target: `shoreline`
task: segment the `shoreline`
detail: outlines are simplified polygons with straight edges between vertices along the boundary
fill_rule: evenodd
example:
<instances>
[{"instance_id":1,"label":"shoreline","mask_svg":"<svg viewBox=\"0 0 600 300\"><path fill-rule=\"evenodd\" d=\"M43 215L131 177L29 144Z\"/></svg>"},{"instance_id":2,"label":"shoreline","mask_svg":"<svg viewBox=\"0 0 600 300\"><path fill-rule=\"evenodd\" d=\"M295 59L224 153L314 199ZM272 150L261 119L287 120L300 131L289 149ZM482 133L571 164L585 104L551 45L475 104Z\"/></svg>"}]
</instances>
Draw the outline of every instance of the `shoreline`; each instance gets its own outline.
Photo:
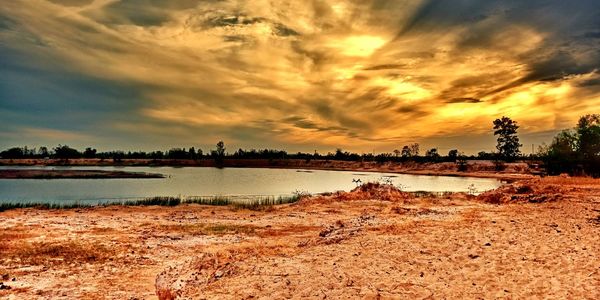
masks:
<instances>
[{"instance_id":1,"label":"shoreline","mask_svg":"<svg viewBox=\"0 0 600 300\"><path fill-rule=\"evenodd\" d=\"M0 179L45 179L49 180L54 179L152 179L152 178L156 179L165 178L165 175L154 173L135 172L117 171L93 170L50 170L28 169L0 169Z\"/></svg>"},{"instance_id":2,"label":"shoreline","mask_svg":"<svg viewBox=\"0 0 600 300\"><path fill-rule=\"evenodd\" d=\"M508 182L536 178L540 176L532 174L535 170L530 170L526 163L506 163L506 170L501 172L495 171L493 163L489 161L469 161L467 171L458 171L455 163L450 162L430 163L400 162L389 162L383 163L369 162L313 160L282 159L278 160L256 159L225 159L223 168L256 168L279 169L301 169L312 170L384 173L431 176L469 177L478 178L492 178ZM21 159L0 159L0 166L40 166L83 167L87 166L102 167L216 167L214 161L209 159L195 160L161 160L139 159L128 159L116 163L111 160L89 159L74 159L67 162L63 160Z\"/></svg>"}]
</instances>

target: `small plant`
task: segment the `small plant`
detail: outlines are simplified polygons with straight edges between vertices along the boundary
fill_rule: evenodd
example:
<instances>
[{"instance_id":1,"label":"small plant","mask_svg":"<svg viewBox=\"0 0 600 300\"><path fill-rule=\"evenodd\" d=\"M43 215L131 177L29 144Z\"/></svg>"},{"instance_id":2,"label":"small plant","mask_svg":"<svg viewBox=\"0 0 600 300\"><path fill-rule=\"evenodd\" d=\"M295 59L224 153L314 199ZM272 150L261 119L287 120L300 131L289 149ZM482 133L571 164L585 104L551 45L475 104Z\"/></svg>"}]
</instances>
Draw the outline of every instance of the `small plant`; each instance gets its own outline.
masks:
<instances>
[{"instance_id":1,"label":"small plant","mask_svg":"<svg viewBox=\"0 0 600 300\"><path fill-rule=\"evenodd\" d=\"M468 187L468 194L471 195L475 195L477 193L477 189L474 184L470 184Z\"/></svg>"},{"instance_id":2,"label":"small plant","mask_svg":"<svg viewBox=\"0 0 600 300\"><path fill-rule=\"evenodd\" d=\"M393 185L393 179L389 176L383 176L379 178L378 182L385 185Z\"/></svg>"},{"instance_id":3,"label":"small plant","mask_svg":"<svg viewBox=\"0 0 600 300\"><path fill-rule=\"evenodd\" d=\"M410 187L407 186L402 184L398 184L397 186L396 184L396 188L400 190L400 191L404 191Z\"/></svg>"}]
</instances>

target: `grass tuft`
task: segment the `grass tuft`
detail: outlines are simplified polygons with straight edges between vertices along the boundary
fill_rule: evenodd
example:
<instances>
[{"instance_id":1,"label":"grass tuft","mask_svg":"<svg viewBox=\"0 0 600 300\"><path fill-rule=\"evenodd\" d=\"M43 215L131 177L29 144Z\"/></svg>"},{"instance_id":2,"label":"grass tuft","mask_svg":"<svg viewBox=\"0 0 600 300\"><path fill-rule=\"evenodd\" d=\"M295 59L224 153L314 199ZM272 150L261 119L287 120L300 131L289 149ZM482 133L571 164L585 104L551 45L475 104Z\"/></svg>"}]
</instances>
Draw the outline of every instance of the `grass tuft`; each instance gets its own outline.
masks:
<instances>
[{"instance_id":1,"label":"grass tuft","mask_svg":"<svg viewBox=\"0 0 600 300\"><path fill-rule=\"evenodd\" d=\"M38 202L10 202L0 203L0 212L13 209L31 208L46 209L65 209L86 208L96 206L175 206L187 203L216 206L232 206L238 209L263 210L269 209L271 206L297 202L302 196L298 195L282 196L277 197L269 196L264 196L242 199L229 196L205 196L183 197L152 197L140 199L100 203L94 204L79 202L54 203Z\"/></svg>"}]
</instances>

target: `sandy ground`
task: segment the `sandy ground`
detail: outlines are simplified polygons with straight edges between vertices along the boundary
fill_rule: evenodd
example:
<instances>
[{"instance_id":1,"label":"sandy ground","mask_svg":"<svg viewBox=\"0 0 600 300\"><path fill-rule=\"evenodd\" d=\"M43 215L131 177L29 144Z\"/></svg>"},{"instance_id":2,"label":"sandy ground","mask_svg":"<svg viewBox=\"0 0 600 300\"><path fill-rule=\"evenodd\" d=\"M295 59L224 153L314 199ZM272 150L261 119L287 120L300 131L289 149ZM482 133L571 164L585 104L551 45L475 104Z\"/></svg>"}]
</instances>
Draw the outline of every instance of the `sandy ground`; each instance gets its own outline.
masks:
<instances>
[{"instance_id":1,"label":"sandy ground","mask_svg":"<svg viewBox=\"0 0 600 300\"><path fill-rule=\"evenodd\" d=\"M535 183L559 191L560 199L541 203L517 202L497 205L466 195L453 195L446 198L422 198L392 201L370 200L336 201L324 199L308 200L263 211L236 210L232 208L185 205L174 207L115 207L69 210L18 209L0 213L0 299L149 299L177 297L181 299L313 298L424 299L600 299L600 180L549 178Z\"/></svg>"}]
</instances>

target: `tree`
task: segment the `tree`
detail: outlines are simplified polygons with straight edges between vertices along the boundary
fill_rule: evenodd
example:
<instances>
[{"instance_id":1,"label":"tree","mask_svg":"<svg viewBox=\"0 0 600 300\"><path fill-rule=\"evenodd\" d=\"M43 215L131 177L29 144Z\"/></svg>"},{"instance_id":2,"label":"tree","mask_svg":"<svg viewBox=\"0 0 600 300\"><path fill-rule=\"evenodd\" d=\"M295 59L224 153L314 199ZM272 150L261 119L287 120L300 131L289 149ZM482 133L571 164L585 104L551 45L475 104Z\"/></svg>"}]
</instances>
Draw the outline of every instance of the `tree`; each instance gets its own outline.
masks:
<instances>
[{"instance_id":1,"label":"tree","mask_svg":"<svg viewBox=\"0 0 600 300\"><path fill-rule=\"evenodd\" d=\"M60 145L59 143L58 147L54 148L55 157L61 159L77 158L81 156L81 153L77 150L66 145Z\"/></svg>"},{"instance_id":2,"label":"tree","mask_svg":"<svg viewBox=\"0 0 600 300\"><path fill-rule=\"evenodd\" d=\"M579 174L583 173L597 177L600 176L600 114L582 116L574 130L564 130L555 136L552 142L547 148L543 149L541 155L546 164L546 168L549 174L559 174L565 172L572 174Z\"/></svg>"},{"instance_id":3,"label":"tree","mask_svg":"<svg viewBox=\"0 0 600 300\"><path fill-rule=\"evenodd\" d=\"M579 136L578 147L579 151L584 159L588 159L593 158L600 155L600 114L598 114L581 116L576 129Z\"/></svg>"},{"instance_id":4,"label":"tree","mask_svg":"<svg viewBox=\"0 0 600 300\"><path fill-rule=\"evenodd\" d=\"M406 145L404 146L401 151L401 156L405 158L418 156L419 154L419 144L417 143L412 143L414 144Z\"/></svg>"},{"instance_id":5,"label":"tree","mask_svg":"<svg viewBox=\"0 0 600 300\"><path fill-rule=\"evenodd\" d=\"M15 147L2 151L0 154L0 157L5 158L15 159L16 158L22 158L24 157L24 153L23 148Z\"/></svg>"},{"instance_id":6,"label":"tree","mask_svg":"<svg viewBox=\"0 0 600 300\"><path fill-rule=\"evenodd\" d=\"M88 147L84 150L83 155L86 158L94 158L98 150Z\"/></svg>"},{"instance_id":7,"label":"tree","mask_svg":"<svg viewBox=\"0 0 600 300\"><path fill-rule=\"evenodd\" d=\"M191 159L195 160L197 157L196 151L194 147L190 147L188 151L188 158Z\"/></svg>"},{"instance_id":8,"label":"tree","mask_svg":"<svg viewBox=\"0 0 600 300\"><path fill-rule=\"evenodd\" d=\"M522 146L519 142L519 139L517 135L517 130L519 127L517 122L507 117L504 116L500 119L496 119L493 123L494 135L498 136L497 141L497 147L498 153L501 158L505 160L513 160L520 155L520 149L518 149Z\"/></svg>"},{"instance_id":9,"label":"tree","mask_svg":"<svg viewBox=\"0 0 600 300\"><path fill-rule=\"evenodd\" d=\"M459 153L457 149L453 149L448 152L448 158L452 161L456 161L457 158Z\"/></svg>"},{"instance_id":10,"label":"tree","mask_svg":"<svg viewBox=\"0 0 600 300\"><path fill-rule=\"evenodd\" d=\"M43 146L38 149L38 155L44 158L49 156L50 155L47 147Z\"/></svg>"},{"instance_id":11,"label":"tree","mask_svg":"<svg viewBox=\"0 0 600 300\"><path fill-rule=\"evenodd\" d=\"M411 152L409 146L406 146L406 145L402 148L401 155L402 157L407 158L411 156Z\"/></svg>"},{"instance_id":12,"label":"tree","mask_svg":"<svg viewBox=\"0 0 600 300\"><path fill-rule=\"evenodd\" d=\"M433 148L431 149L426 151L426 156L429 160L434 161L436 161L440 156L437 148Z\"/></svg>"},{"instance_id":13,"label":"tree","mask_svg":"<svg viewBox=\"0 0 600 300\"><path fill-rule=\"evenodd\" d=\"M419 148L420 148L418 143L414 143L410 145L411 156L419 156Z\"/></svg>"},{"instance_id":14,"label":"tree","mask_svg":"<svg viewBox=\"0 0 600 300\"><path fill-rule=\"evenodd\" d=\"M219 141L216 145L216 150L214 151L213 152L215 160L216 166L218 167L222 167L223 165L226 147L225 149L225 145L223 141Z\"/></svg>"}]
</instances>

